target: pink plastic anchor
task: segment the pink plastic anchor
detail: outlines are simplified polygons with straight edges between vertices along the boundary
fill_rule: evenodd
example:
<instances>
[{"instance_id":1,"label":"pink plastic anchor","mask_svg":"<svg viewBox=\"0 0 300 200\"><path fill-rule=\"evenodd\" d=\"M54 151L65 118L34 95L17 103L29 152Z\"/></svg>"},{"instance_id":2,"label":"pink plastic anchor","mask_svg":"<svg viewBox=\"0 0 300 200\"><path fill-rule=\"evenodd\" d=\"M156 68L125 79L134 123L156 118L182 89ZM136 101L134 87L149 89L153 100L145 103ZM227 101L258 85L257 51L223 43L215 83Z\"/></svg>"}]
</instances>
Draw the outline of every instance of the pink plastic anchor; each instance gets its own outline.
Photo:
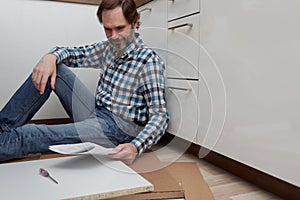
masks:
<instances>
[{"instance_id":1,"label":"pink plastic anchor","mask_svg":"<svg viewBox=\"0 0 300 200\"><path fill-rule=\"evenodd\" d=\"M51 179L54 183L58 184L58 182L52 177L50 175L48 171L42 168L39 169L40 175L44 176L42 177L47 177Z\"/></svg>"}]
</instances>

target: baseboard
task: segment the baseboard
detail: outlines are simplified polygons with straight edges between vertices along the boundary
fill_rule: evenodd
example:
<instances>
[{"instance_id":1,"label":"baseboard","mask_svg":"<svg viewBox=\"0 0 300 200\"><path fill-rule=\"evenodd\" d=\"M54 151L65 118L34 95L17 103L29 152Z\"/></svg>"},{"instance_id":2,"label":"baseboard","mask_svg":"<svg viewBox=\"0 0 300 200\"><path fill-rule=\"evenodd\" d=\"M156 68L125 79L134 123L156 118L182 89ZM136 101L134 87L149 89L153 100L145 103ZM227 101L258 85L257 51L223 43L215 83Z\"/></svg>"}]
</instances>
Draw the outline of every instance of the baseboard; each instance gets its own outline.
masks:
<instances>
[{"instance_id":1,"label":"baseboard","mask_svg":"<svg viewBox=\"0 0 300 200\"><path fill-rule=\"evenodd\" d=\"M268 174L246 165L230 158L215 152L207 150L208 154L202 159L229 172L257 186L280 197L284 199L291 200L298 200L300 196L300 188L287 182L277 178ZM192 143L187 151L197 156L199 155L199 152L202 147ZM165 145L171 141L175 137L167 132L161 140L161 143ZM187 142L188 141L181 140L185 147Z\"/></svg>"}]
</instances>

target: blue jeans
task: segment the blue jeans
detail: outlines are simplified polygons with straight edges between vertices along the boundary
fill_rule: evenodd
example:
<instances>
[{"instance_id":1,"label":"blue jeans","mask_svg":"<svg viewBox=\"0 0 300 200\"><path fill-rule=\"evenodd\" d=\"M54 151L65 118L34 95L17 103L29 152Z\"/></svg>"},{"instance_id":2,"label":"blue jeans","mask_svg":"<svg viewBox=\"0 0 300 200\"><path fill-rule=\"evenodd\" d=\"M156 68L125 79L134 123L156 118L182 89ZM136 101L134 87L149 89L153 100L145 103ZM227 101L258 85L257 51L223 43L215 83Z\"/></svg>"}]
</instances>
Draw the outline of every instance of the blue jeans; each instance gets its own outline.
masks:
<instances>
[{"instance_id":1,"label":"blue jeans","mask_svg":"<svg viewBox=\"0 0 300 200\"><path fill-rule=\"evenodd\" d=\"M83 84L68 67L60 64L57 68L57 74L54 92L55 92L67 113L74 121L74 123L51 125L46 125L26 124L48 99L52 90L48 81L44 94L40 95L38 90L34 87L30 75L5 106L0 113L0 161L21 157L31 154L38 153L47 153L50 145L76 143L90 141L106 147L115 147L117 144L130 142L138 134L138 130L133 126L118 118L105 108L96 106L95 101L95 96ZM127 132L123 131L118 127L129 127L131 134Z\"/></svg>"}]
</instances>

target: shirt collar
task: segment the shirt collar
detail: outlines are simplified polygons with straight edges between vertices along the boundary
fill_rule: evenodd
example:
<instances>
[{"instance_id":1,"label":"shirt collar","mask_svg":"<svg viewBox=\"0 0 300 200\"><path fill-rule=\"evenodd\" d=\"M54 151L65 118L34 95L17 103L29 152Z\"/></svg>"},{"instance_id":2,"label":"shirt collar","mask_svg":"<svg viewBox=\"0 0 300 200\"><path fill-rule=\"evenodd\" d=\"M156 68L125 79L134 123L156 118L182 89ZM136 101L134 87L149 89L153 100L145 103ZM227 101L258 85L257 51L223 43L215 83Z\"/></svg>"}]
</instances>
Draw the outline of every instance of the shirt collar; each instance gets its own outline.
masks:
<instances>
[{"instance_id":1,"label":"shirt collar","mask_svg":"<svg viewBox=\"0 0 300 200\"><path fill-rule=\"evenodd\" d=\"M142 39L139 33L135 33L135 39L125 48L123 54L119 57L121 58L128 57L131 53L131 52L136 50L144 46L143 40Z\"/></svg>"},{"instance_id":2,"label":"shirt collar","mask_svg":"<svg viewBox=\"0 0 300 200\"><path fill-rule=\"evenodd\" d=\"M135 32L133 41L126 47L121 55L119 55L116 49L115 50L109 41L109 40L106 41L108 46L108 49L110 49L105 57L106 57L106 62L111 64L108 65L113 65L113 63L117 60L121 59L123 60L129 58L127 57L132 57L136 56L133 52L140 48L144 46L144 44L140 34Z\"/></svg>"},{"instance_id":3,"label":"shirt collar","mask_svg":"<svg viewBox=\"0 0 300 200\"><path fill-rule=\"evenodd\" d=\"M136 38L125 48L124 53L129 52L138 48L139 48L144 45L142 40L139 34L137 33L135 33L134 37Z\"/></svg>"}]
</instances>

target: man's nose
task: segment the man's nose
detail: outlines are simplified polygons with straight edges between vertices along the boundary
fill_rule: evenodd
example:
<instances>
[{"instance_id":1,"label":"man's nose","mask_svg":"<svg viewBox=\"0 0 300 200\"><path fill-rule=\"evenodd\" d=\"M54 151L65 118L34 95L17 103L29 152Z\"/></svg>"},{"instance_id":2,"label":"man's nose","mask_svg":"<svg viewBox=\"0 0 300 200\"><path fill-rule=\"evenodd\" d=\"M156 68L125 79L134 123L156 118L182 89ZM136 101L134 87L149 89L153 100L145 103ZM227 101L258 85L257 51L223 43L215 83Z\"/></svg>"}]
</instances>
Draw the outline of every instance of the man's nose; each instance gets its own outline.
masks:
<instances>
[{"instance_id":1,"label":"man's nose","mask_svg":"<svg viewBox=\"0 0 300 200\"><path fill-rule=\"evenodd\" d=\"M112 30L111 36L112 38L116 38L118 36L118 32L116 30Z\"/></svg>"}]
</instances>

